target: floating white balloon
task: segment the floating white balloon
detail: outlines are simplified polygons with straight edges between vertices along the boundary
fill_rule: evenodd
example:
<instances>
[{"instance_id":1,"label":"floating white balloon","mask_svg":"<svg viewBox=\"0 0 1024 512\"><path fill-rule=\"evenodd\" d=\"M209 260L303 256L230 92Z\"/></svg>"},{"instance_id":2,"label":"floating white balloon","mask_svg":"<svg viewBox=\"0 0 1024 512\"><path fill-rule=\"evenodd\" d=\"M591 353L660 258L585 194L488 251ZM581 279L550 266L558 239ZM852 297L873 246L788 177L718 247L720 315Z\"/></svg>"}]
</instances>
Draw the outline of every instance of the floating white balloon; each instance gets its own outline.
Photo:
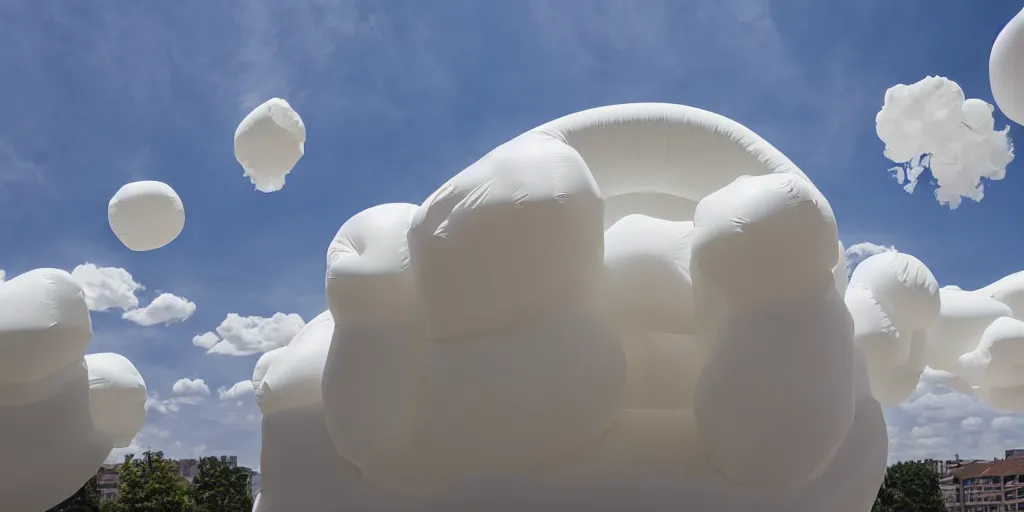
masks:
<instances>
[{"instance_id":1,"label":"floating white balloon","mask_svg":"<svg viewBox=\"0 0 1024 512\"><path fill-rule=\"evenodd\" d=\"M1024 93L1021 89L1021 85L1024 81L1024 9L1013 18L1007 24L998 35L992 47L989 62L989 73L991 90L996 103L1005 115L1018 124L1024 124Z\"/></svg>"},{"instance_id":2,"label":"floating white balloon","mask_svg":"<svg viewBox=\"0 0 1024 512\"><path fill-rule=\"evenodd\" d=\"M108 206L108 222L115 235L129 249L135 251L148 251L160 248L172 242L182 231L185 221L185 213L181 200L176 192L165 183L154 181L140 181L127 184L120 188L111 199Z\"/></svg>"},{"instance_id":3,"label":"floating white balloon","mask_svg":"<svg viewBox=\"0 0 1024 512\"><path fill-rule=\"evenodd\" d=\"M272 98L257 107L244 118L237 128L234 137L234 150L236 159L243 168L245 174L255 186L256 190L266 193L278 191L285 185L285 177L303 156L306 137L305 127L299 115L284 99Z\"/></svg>"}]
</instances>

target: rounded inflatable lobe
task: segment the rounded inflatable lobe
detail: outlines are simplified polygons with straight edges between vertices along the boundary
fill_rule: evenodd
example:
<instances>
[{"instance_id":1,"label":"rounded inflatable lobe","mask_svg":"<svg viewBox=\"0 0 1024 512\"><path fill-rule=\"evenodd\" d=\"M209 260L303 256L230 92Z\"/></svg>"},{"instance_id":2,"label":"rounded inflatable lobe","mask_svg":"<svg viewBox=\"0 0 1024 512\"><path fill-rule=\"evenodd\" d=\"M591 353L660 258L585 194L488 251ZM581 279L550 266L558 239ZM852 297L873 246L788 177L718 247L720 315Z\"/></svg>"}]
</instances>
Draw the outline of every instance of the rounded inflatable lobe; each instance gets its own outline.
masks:
<instances>
[{"instance_id":1,"label":"rounded inflatable lobe","mask_svg":"<svg viewBox=\"0 0 1024 512\"><path fill-rule=\"evenodd\" d=\"M1024 94L1019 85L1024 82L1024 9L1013 18L1007 24L998 35L991 50L989 64L990 85L995 102L1003 113L1010 119L1019 124L1024 124Z\"/></svg>"},{"instance_id":2,"label":"rounded inflatable lobe","mask_svg":"<svg viewBox=\"0 0 1024 512\"><path fill-rule=\"evenodd\" d=\"M321 379L334 328L334 321L329 311L325 311L310 321L299 331L281 354L276 357L264 376L256 393L256 399L263 414L271 414L278 411L310 404L322 404Z\"/></svg>"},{"instance_id":3,"label":"rounded inflatable lobe","mask_svg":"<svg viewBox=\"0 0 1024 512\"><path fill-rule=\"evenodd\" d=\"M407 237L410 224L418 206L407 204L387 204L367 209L355 215L342 226L328 250L327 301L336 323L324 368L322 388L327 429L338 452L362 470L364 477L376 483L399 479L403 468L412 464L408 461L416 391L419 385L424 338L415 278L410 264Z\"/></svg>"},{"instance_id":4,"label":"rounded inflatable lobe","mask_svg":"<svg viewBox=\"0 0 1024 512\"><path fill-rule=\"evenodd\" d=\"M603 311L621 327L677 334L689 334L694 332L694 291L689 271L690 257L690 240L693 230L693 222L672 222L639 215L628 215L605 232L604 272L600 294Z\"/></svg>"},{"instance_id":5,"label":"rounded inflatable lobe","mask_svg":"<svg viewBox=\"0 0 1024 512\"><path fill-rule=\"evenodd\" d=\"M455 337L513 327L561 308L588 299L597 283L603 259L603 201L585 162L575 150L557 139L528 133L496 148L443 185L421 205L407 237L428 335L434 338Z\"/></svg>"},{"instance_id":6,"label":"rounded inflatable lobe","mask_svg":"<svg viewBox=\"0 0 1024 512\"><path fill-rule=\"evenodd\" d=\"M299 115L284 99L272 98L252 110L241 122L237 128L234 137L234 150L236 159L244 169L243 175L248 177L258 191L268 193L280 190L285 184L286 176L303 156L306 137L305 127Z\"/></svg>"},{"instance_id":7,"label":"rounded inflatable lobe","mask_svg":"<svg viewBox=\"0 0 1024 512\"><path fill-rule=\"evenodd\" d=\"M855 407L855 392L853 326L845 305L830 285L824 294L726 317L714 345L714 350L698 381L694 409L698 428L711 461L734 482L778 489L795 489L810 482L825 470L851 428ZM756 449L760 456L751 458Z\"/></svg>"},{"instance_id":8,"label":"rounded inflatable lobe","mask_svg":"<svg viewBox=\"0 0 1024 512\"><path fill-rule=\"evenodd\" d=\"M36 402L17 406L0 406L0 459L18 463L5 465L6 469L0 472L0 508L7 510L42 511L56 505L79 489L96 471L113 448L111 438L94 426L91 418L87 370L81 358L47 379L63 380L64 386L51 396Z\"/></svg>"},{"instance_id":9,"label":"rounded inflatable lobe","mask_svg":"<svg viewBox=\"0 0 1024 512\"><path fill-rule=\"evenodd\" d=\"M961 290L957 288L944 287L940 290L941 306L939 318L928 330L928 338L927 365L937 370L959 373L959 357L977 348L983 333L997 318L1012 316L1012 312L1008 306L981 293Z\"/></svg>"},{"instance_id":10,"label":"rounded inflatable lobe","mask_svg":"<svg viewBox=\"0 0 1024 512\"><path fill-rule=\"evenodd\" d=\"M718 288L731 308L756 307L760 305L821 293L826 286L835 289L831 271L837 264L838 234L834 216L828 203L810 182L795 174L777 173L763 176L744 176L704 198L699 204L695 215L691 267L699 267L699 273Z\"/></svg>"},{"instance_id":11,"label":"rounded inflatable lobe","mask_svg":"<svg viewBox=\"0 0 1024 512\"><path fill-rule=\"evenodd\" d=\"M1020 320L1024 320L1024 271L1020 271L1009 275L977 291L1007 305L1012 310L1014 318Z\"/></svg>"},{"instance_id":12,"label":"rounded inflatable lobe","mask_svg":"<svg viewBox=\"0 0 1024 512\"><path fill-rule=\"evenodd\" d=\"M870 368L878 370L890 370L905 364L910 354L911 342L909 336L904 337L888 317L883 307L875 298L870 290L857 286L852 286L846 289L844 301L854 322L854 341L864 354Z\"/></svg>"},{"instance_id":13,"label":"rounded inflatable lobe","mask_svg":"<svg viewBox=\"0 0 1024 512\"><path fill-rule=\"evenodd\" d=\"M254 368L252 379L251 378L254 389L258 391L267 372L271 366L284 352L287 346L282 346L264 353L257 362Z\"/></svg>"},{"instance_id":14,"label":"rounded inflatable lobe","mask_svg":"<svg viewBox=\"0 0 1024 512\"><path fill-rule=\"evenodd\" d=\"M144 380L136 368L127 358L115 353L98 353L84 356L89 378L89 400L91 416L95 427L110 436L115 448L122 448L130 445L135 436L144 425L146 417L146 403L148 395Z\"/></svg>"},{"instance_id":15,"label":"rounded inflatable lobe","mask_svg":"<svg viewBox=\"0 0 1024 512\"><path fill-rule=\"evenodd\" d=\"M338 322L357 321L361 324L381 324L418 316L419 308L415 277L411 268L407 235L418 205L396 203L375 206L358 213L344 223L328 247L326 289L329 307Z\"/></svg>"},{"instance_id":16,"label":"rounded inflatable lobe","mask_svg":"<svg viewBox=\"0 0 1024 512\"><path fill-rule=\"evenodd\" d=\"M552 463L593 443L611 426L622 406L626 382L626 361L619 338L594 314L582 309L558 312L542 320L507 331L497 331L457 339L429 340L425 351L422 382L418 395L414 445L422 460L430 461L430 477L453 483L475 475L517 473Z\"/></svg>"},{"instance_id":17,"label":"rounded inflatable lobe","mask_svg":"<svg viewBox=\"0 0 1024 512\"><path fill-rule=\"evenodd\" d=\"M838 244L838 262L832 271L836 285L837 290L841 296L845 295L849 284L848 262L845 253L845 249L841 241Z\"/></svg>"},{"instance_id":18,"label":"rounded inflatable lobe","mask_svg":"<svg viewBox=\"0 0 1024 512\"><path fill-rule=\"evenodd\" d=\"M977 347L972 351L960 356L958 361L960 368L959 374L972 384L985 387L1011 387L1024 386L1024 374L1019 370L1024 364L1024 322L1008 317L1002 317L995 320L983 333Z\"/></svg>"},{"instance_id":19,"label":"rounded inflatable lobe","mask_svg":"<svg viewBox=\"0 0 1024 512\"><path fill-rule=\"evenodd\" d=\"M928 268L919 260L911 255L894 251L886 251L867 258L856 267L850 279L850 286L863 288L870 291L883 310L891 320L896 329L904 332L925 329L931 325L938 317L941 305L937 280Z\"/></svg>"},{"instance_id":20,"label":"rounded inflatable lobe","mask_svg":"<svg viewBox=\"0 0 1024 512\"><path fill-rule=\"evenodd\" d=\"M165 183L154 181L141 181L126 184L119 189L110 200L108 206L108 222L116 237L131 251L150 251L166 246L179 236L184 226L185 214L181 200L175 191Z\"/></svg>"},{"instance_id":21,"label":"rounded inflatable lobe","mask_svg":"<svg viewBox=\"0 0 1024 512\"><path fill-rule=\"evenodd\" d=\"M13 384L29 384L44 379L66 366L81 359L92 338L91 321L82 289L66 271L44 268L30 271L0 283L0 346L0 387Z\"/></svg>"}]
</instances>

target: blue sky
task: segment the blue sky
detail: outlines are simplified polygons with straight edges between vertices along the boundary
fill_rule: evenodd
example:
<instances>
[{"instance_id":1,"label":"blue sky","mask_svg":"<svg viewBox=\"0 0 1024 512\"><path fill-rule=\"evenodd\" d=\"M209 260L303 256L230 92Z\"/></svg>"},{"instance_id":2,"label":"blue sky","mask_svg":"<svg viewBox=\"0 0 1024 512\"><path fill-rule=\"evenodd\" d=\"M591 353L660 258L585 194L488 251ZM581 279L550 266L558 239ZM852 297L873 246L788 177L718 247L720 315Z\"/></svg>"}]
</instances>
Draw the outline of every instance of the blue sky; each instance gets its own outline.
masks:
<instances>
[{"instance_id":1,"label":"blue sky","mask_svg":"<svg viewBox=\"0 0 1024 512\"><path fill-rule=\"evenodd\" d=\"M548 120L593 106L638 101L678 102L718 112L751 127L796 162L828 197L836 213L843 241L891 245L922 258L943 284L978 287L1019 269L1024 240L1009 229L1024 213L1021 161L1011 163L1005 180L991 184L982 203L967 202L954 212L936 203L926 183L910 196L891 179L873 123L887 87L937 74L956 80L968 95L991 102L987 66L991 41L1021 6L1011 1L973 2L945 0L818 2L803 0L724 0L717 2L658 0L391 1L297 0L271 2L212 0L100 3L0 0L0 91L6 99L0 121L0 211L7 220L0 228L0 266L11 276L39 266L70 269L85 262L126 269L147 288L138 294L143 305L163 291L186 297L198 307L185 323L144 327L122 320L117 312L93 313L95 339L89 351L118 351L140 368L152 393L166 400L174 382L183 377L204 379L212 393L204 402L164 414L153 409L137 444L165 449L173 456L232 453L251 466L258 463L259 425L251 395L238 404L218 401L216 389L249 378L257 356L208 356L191 338L217 327L228 313L269 317L276 312L296 313L308 320L323 310L324 253L333 233L354 212L382 202L420 202L446 179L501 142ZM256 193L232 155L232 134L249 109L273 96L285 97L302 116L308 131L305 155L280 193ZM132 254L115 239L104 216L108 199L123 183L142 179L162 180L176 189L185 204L188 222L179 239L159 251ZM975 436L948 418L924 426L956 430L965 446L926 446L910 435L920 418L904 410L891 412L900 451L989 456L1000 443L1024 442L1024 431L992 427L993 411L971 412L988 426ZM997 112L997 128L1009 123Z\"/></svg>"}]
</instances>

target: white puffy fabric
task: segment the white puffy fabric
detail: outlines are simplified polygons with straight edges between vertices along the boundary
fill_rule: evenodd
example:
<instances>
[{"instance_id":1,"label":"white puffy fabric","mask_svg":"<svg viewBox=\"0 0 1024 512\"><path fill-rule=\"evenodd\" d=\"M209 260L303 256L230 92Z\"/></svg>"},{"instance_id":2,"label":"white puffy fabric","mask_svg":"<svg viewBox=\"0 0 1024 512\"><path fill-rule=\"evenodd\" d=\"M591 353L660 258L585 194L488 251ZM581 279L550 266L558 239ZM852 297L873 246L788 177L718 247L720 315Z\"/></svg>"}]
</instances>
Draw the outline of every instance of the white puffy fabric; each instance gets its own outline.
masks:
<instances>
[{"instance_id":1,"label":"white puffy fabric","mask_svg":"<svg viewBox=\"0 0 1024 512\"><path fill-rule=\"evenodd\" d=\"M885 144L884 156L899 165L889 170L908 193L914 192L923 171L930 170L936 184L935 196L938 202L955 210L965 197L978 202L983 199L984 185L981 180L1000 180L1005 177L1006 167L1014 159L1013 146L1008 136L1009 126L1002 130L995 130L992 105L978 99L967 99L959 85L944 77L930 76L910 85L900 84L887 89L883 106L876 116L876 133Z\"/></svg>"},{"instance_id":2,"label":"white puffy fabric","mask_svg":"<svg viewBox=\"0 0 1024 512\"><path fill-rule=\"evenodd\" d=\"M1024 81L1024 9L1008 22L998 35L992 47L989 62L989 71L990 85L995 102L1003 113L1010 119L1019 124L1024 124L1024 94L1019 87Z\"/></svg>"},{"instance_id":3,"label":"white puffy fabric","mask_svg":"<svg viewBox=\"0 0 1024 512\"><path fill-rule=\"evenodd\" d=\"M67 272L54 269L35 269L0 284L0 404L0 460L19 462L0 473L0 510L46 510L72 494L95 473L114 446L129 443L139 429L138 412L144 414L145 392L143 383L140 402L138 392L126 391L142 381L129 361L111 354L86 357L84 353L92 337L90 318L82 290Z\"/></svg>"},{"instance_id":4,"label":"white puffy fabric","mask_svg":"<svg viewBox=\"0 0 1024 512\"><path fill-rule=\"evenodd\" d=\"M321 388L321 379L334 328L334 322L329 312L324 312L313 319L295 336L291 343L270 359L261 358L262 379L254 373L253 382L260 382L255 396L262 412L261 492L253 510L263 512L283 512L295 510L330 510L342 504L360 510L379 510L371 506L389 503L387 497L379 493L360 477L358 469L339 455L333 446L325 425Z\"/></svg>"},{"instance_id":5,"label":"white puffy fabric","mask_svg":"<svg viewBox=\"0 0 1024 512\"><path fill-rule=\"evenodd\" d=\"M873 396L883 404L894 405L905 401L915 389L926 364L927 338L926 330L938 320L941 304L938 283L929 269L919 260L913 256L895 251L887 251L867 258L856 267L849 281L844 300L854 322L854 341L865 355Z\"/></svg>"},{"instance_id":6,"label":"white puffy fabric","mask_svg":"<svg viewBox=\"0 0 1024 512\"><path fill-rule=\"evenodd\" d=\"M248 177L258 191L268 193L280 190L285 184L285 178L303 156L306 137L305 127L300 117L287 101L279 98L273 98L258 106L243 119L237 128L234 137L234 150L236 159L243 168L243 175Z\"/></svg>"},{"instance_id":7,"label":"white puffy fabric","mask_svg":"<svg viewBox=\"0 0 1024 512\"><path fill-rule=\"evenodd\" d=\"M334 326L328 343L324 328L301 336L272 360L261 360L264 425L262 511L343 507L371 510L396 498L418 510L610 510L700 506L722 509L757 506L807 512L820 509L826 488L837 497L831 511L852 512L872 500L884 473L887 440L878 402L871 398L851 321L838 291L841 247L829 203L785 156L741 125L712 113L678 105L632 104L591 109L549 122L502 145L442 185L422 205L390 204L363 210L343 225L329 246L325 289ZM303 363L285 367L292 351L315 342L330 348L303 351ZM768 467L751 480L751 448ZM308 392L321 367L322 405ZM266 394L284 384L297 392Z\"/></svg>"},{"instance_id":8,"label":"white puffy fabric","mask_svg":"<svg viewBox=\"0 0 1024 512\"><path fill-rule=\"evenodd\" d=\"M126 184L119 189L110 200L108 206L108 222L115 235L131 251L150 251L166 246L179 236L184 226L185 214L181 199L175 191L167 184L155 181L139 181Z\"/></svg>"},{"instance_id":9,"label":"white puffy fabric","mask_svg":"<svg viewBox=\"0 0 1024 512\"><path fill-rule=\"evenodd\" d=\"M1012 316L1012 312L1007 305L978 292L961 290L955 287L946 286L940 290L941 304L941 311L938 319L928 331L928 342L927 365L934 369L960 374L959 357L977 348L986 329L998 318Z\"/></svg>"},{"instance_id":10,"label":"white puffy fabric","mask_svg":"<svg viewBox=\"0 0 1024 512\"><path fill-rule=\"evenodd\" d=\"M114 353L99 353L86 355L85 360L88 371L90 393L89 397L91 416L96 427L110 436L116 448L128 447L145 422L146 414L147 389L143 378L133 364L125 357Z\"/></svg>"},{"instance_id":11,"label":"white puffy fabric","mask_svg":"<svg viewBox=\"0 0 1024 512\"><path fill-rule=\"evenodd\" d=\"M254 390L259 390L259 389L266 374L272 364L283 352L286 347L278 347L278 348L265 352L258 360L254 368L252 379L251 379Z\"/></svg>"}]
</instances>

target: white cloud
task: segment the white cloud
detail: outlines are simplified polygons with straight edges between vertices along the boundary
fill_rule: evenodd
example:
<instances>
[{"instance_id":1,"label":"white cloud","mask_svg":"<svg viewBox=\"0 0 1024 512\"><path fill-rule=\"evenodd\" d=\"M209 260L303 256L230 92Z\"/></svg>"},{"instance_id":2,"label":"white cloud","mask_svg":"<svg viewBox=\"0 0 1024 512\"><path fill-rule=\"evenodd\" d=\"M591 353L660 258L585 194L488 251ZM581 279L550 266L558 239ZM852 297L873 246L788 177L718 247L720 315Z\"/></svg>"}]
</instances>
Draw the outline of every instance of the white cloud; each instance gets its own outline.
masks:
<instances>
[{"instance_id":1,"label":"white cloud","mask_svg":"<svg viewBox=\"0 0 1024 512\"><path fill-rule=\"evenodd\" d=\"M981 430L984 424L984 420L982 418L975 416L971 416L961 421L960 426L961 429L968 432Z\"/></svg>"},{"instance_id":2,"label":"white cloud","mask_svg":"<svg viewBox=\"0 0 1024 512\"><path fill-rule=\"evenodd\" d=\"M6 279L6 271L0 269L0 282L4 282Z\"/></svg>"},{"instance_id":3,"label":"white cloud","mask_svg":"<svg viewBox=\"0 0 1024 512\"><path fill-rule=\"evenodd\" d=\"M1017 429L1024 426L1024 418L1016 416L1001 416L994 418L991 422L991 429L999 431L1007 431Z\"/></svg>"},{"instance_id":4,"label":"white cloud","mask_svg":"<svg viewBox=\"0 0 1024 512\"><path fill-rule=\"evenodd\" d=\"M869 257L873 255L896 250L894 246L885 246L876 244L869 242L862 242L851 245L845 249L845 255L847 262L848 273L852 273L856 266Z\"/></svg>"},{"instance_id":5,"label":"white cloud","mask_svg":"<svg viewBox=\"0 0 1024 512\"><path fill-rule=\"evenodd\" d=\"M207 332L202 334L195 336L192 341L195 346L206 349L211 349L221 340L214 332Z\"/></svg>"},{"instance_id":6,"label":"white cloud","mask_svg":"<svg viewBox=\"0 0 1024 512\"><path fill-rule=\"evenodd\" d=\"M204 400L202 396L181 396L164 399L160 399L158 395L154 394L147 398L145 405L147 411L152 410L162 414L170 414L179 412L182 405L197 405Z\"/></svg>"},{"instance_id":7,"label":"white cloud","mask_svg":"<svg viewBox=\"0 0 1024 512\"><path fill-rule=\"evenodd\" d=\"M210 391L203 379L196 379L182 378L175 382L172 387L172 392L178 395L209 395Z\"/></svg>"},{"instance_id":8,"label":"white cloud","mask_svg":"<svg viewBox=\"0 0 1024 512\"><path fill-rule=\"evenodd\" d=\"M235 400L244 396L256 393L250 380L244 380L236 383L229 388L224 387L218 388L219 397L221 401L226 401Z\"/></svg>"},{"instance_id":9,"label":"white cloud","mask_svg":"<svg viewBox=\"0 0 1024 512\"><path fill-rule=\"evenodd\" d=\"M72 278L82 287L88 307L91 311L103 312L112 309L132 310L138 306L138 299L136 293L144 288L140 283L136 282L130 273L125 269L116 267L99 267L91 263L85 263L74 268L71 273Z\"/></svg>"},{"instance_id":10,"label":"white cloud","mask_svg":"<svg viewBox=\"0 0 1024 512\"><path fill-rule=\"evenodd\" d=\"M235 313L229 313L224 320L216 329L216 335L212 332L204 333L193 338L193 345L208 349L208 354L242 356L265 352L288 344L295 335L304 327L305 323L298 314L275 313L272 317L249 316L243 317Z\"/></svg>"},{"instance_id":11,"label":"white cloud","mask_svg":"<svg viewBox=\"0 0 1024 512\"><path fill-rule=\"evenodd\" d=\"M185 298L168 293L162 293L145 307L126 311L121 317L142 326L151 326L159 324L166 324L185 321L196 311L196 304Z\"/></svg>"},{"instance_id":12,"label":"white cloud","mask_svg":"<svg viewBox=\"0 0 1024 512\"><path fill-rule=\"evenodd\" d=\"M1003 457L1004 449L1024 447L1024 415L1007 413L993 409L976 398L951 389L944 384L943 372L926 371L912 397L899 406L886 408L886 417L890 438L890 461L930 458L950 459L957 455L964 459Z\"/></svg>"}]
</instances>

